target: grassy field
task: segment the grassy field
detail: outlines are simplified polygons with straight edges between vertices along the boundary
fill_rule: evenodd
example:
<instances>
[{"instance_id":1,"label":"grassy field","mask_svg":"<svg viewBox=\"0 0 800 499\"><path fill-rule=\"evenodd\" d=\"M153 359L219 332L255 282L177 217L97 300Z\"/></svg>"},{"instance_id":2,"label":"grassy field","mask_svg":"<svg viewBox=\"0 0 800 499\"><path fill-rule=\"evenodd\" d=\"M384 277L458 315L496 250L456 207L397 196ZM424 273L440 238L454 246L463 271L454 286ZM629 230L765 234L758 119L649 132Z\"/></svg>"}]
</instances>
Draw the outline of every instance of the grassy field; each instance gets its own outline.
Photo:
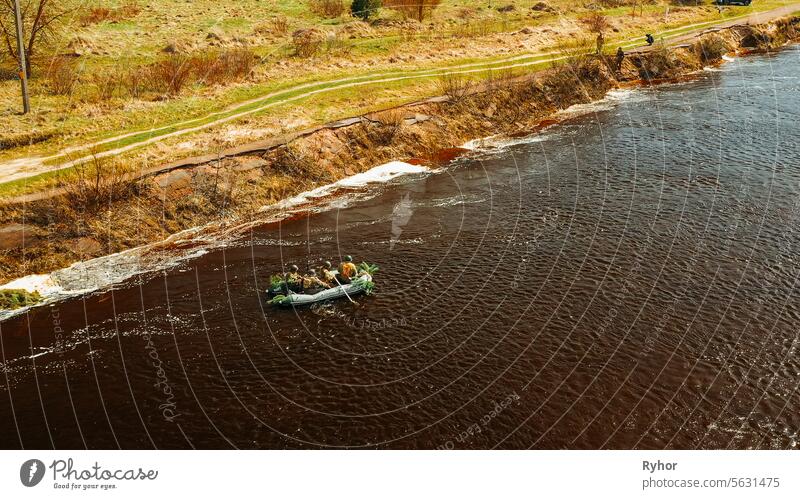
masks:
<instances>
[{"instance_id":1,"label":"grassy field","mask_svg":"<svg viewBox=\"0 0 800 499\"><path fill-rule=\"evenodd\" d=\"M536 70L564 42L590 36L579 20L592 11L571 1L551 0L546 10L533 9L539 0L478 1L447 0L423 23L404 19L398 12L385 8L368 25L345 14L330 18L313 13L308 0L238 0L233 2L156 0L132 4L125 0L99 0L74 11L57 47L37 59L31 84L33 112L26 116L18 115L18 83L13 81L0 81L0 163L40 156L43 164L58 165L82 154L141 144L117 158L131 169L208 152L323 122L408 102L436 93L435 78L443 69L464 66L470 78L485 77L489 70L512 65L515 71ZM122 83L102 96L103 75L125 81L136 69L150 66L178 54L188 58L200 53L216 56L227 50L245 50L255 55L254 67L244 76L219 83L191 81L171 96L157 90L129 96ZM729 8L720 13L713 5L678 7L656 0L632 15L631 6L604 9L611 22L607 47L636 46L644 30L669 38L711 22L786 5L785 1L756 0L750 8ZM53 55L70 54L80 79L67 95L54 95L48 73ZM317 53L307 59L296 55L291 33L311 27L324 31L326 39ZM49 173L0 185L0 196L12 196L49 187L56 183L57 174ZM142 143L183 129L200 129L153 144ZM64 148L76 148L72 153L61 154ZM107 10L111 16L97 21ZM219 119L228 120L210 128Z\"/></svg>"}]
</instances>

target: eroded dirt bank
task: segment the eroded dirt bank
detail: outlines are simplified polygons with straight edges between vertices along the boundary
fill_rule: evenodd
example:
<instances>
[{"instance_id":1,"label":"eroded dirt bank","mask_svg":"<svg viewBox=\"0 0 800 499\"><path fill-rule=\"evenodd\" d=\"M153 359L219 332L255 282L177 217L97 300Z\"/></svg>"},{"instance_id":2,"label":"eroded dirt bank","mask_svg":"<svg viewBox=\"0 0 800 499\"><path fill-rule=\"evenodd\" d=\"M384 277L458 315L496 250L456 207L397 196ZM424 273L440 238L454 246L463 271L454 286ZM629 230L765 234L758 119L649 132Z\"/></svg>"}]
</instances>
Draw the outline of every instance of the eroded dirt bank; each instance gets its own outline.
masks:
<instances>
[{"instance_id":1,"label":"eroded dirt bank","mask_svg":"<svg viewBox=\"0 0 800 499\"><path fill-rule=\"evenodd\" d=\"M158 241L178 231L219 220L256 221L261 207L395 159L434 164L450 160L464 142L496 134L528 134L552 123L552 115L560 109L602 98L611 88L680 78L720 61L726 53L776 49L787 42L800 40L800 16L757 26L737 26L699 36L689 44L674 48L658 47L651 51L629 54L618 68L616 58L570 56L563 65L520 79L498 74L476 87L458 79L441 81L448 98L378 113L337 128L326 128L262 152L238 155L133 181L115 176L100 163L87 167L82 181L68 187L62 195L47 200L0 206L0 283L33 273L46 273L79 261Z\"/></svg>"}]
</instances>

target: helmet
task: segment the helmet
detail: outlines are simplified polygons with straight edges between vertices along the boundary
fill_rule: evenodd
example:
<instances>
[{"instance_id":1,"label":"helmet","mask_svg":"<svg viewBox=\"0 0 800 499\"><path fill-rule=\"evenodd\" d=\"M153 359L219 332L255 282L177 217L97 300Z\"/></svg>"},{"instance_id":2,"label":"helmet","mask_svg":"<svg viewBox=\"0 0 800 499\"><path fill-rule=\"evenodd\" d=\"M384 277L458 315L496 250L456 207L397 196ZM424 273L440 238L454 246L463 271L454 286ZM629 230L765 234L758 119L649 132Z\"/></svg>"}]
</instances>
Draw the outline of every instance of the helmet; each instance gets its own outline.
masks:
<instances>
[{"instance_id":1,"label":"helmet","mask_svg":"<svg viewBox=\"0 0 800 499\"><path fill-rule=\"evenodd\" d=\"M309 270L309 275L312 276L316 276L316 270L312 268L312 269Z\"/></svg>"},{"instance_id":2,"label":"helmet","mask_svg":"<svg viewBox=\"0 0 800 499\"><path fill-rule=\"evenodd\" d=\"M353 259L352 256L348 255L347 254L344 258L345 261L348 262L352 262Z\"/></svg>"},{"instance_id":3,"label":"helmet","mask_svg":"<svg viewBox=\"0 0 800 499\"><path fill-rule=\"evenodd\" d=\"M326 261L323 263L323 267L326 269L330 269L332 266L331 262L330 261Z\"/></svg>"},{"instance_id":4,"label":"helmet","mask_svg":"<svg viewBox=\"0 0 800 499\"><path fill-rule=\"evenodd\" d=\"M297 265L291 265L289 268L290 271L293 272L297 272L299 269Z\"/></svg>"}]
</instances>

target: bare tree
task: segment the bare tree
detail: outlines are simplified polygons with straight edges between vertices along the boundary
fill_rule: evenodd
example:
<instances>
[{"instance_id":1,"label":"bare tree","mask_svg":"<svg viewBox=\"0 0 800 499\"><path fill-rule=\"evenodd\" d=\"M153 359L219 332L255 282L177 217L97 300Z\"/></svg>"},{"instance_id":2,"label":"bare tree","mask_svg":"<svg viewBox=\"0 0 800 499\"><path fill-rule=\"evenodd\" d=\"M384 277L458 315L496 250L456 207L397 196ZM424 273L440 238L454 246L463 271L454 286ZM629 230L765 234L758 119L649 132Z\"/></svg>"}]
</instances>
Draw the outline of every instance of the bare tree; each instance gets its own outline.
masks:
<instances>
[{"instance_id":1,"label":"bare tree","mask_svg":"<svg viewBox=\"0 0 800 499\"><path fill-rule=\"evenodd\" d=\"M20 0L23 23L23 32L26 68L29 75L31 71L31 57L37 55L38 47L42 44L52 43L56 38L59 27L68 19L68 15L76 10L71 0ZM14 20L14 0L0 0L0 42L10 58L19 63L19 56L16 44L16 34Z\"/></svg>"},{"instance_id":2,"label":"bare tree","mask_svg":"<svg viewBox=\"0 0 800 499\"><path fill-rule=\"evenodd\" d=\"M441 0L384 0L383 4L384 6L398 11L408 18L416 19L417 21L422 22L427 16L428 18L441 2Z\"/></svg>"},{"instance_id":3,"label":"bare tree","mask_svg":"<svg viewBox=\"0 0 800 499\"><path fill-rule=\"evenodd\" d=\"M591 33L596 34L596 49L598 54L602 53L605 40L605 32L611 27L607 17L600 13L594 13L586 17L581 20Z\"/></svg>"}]
</instances>

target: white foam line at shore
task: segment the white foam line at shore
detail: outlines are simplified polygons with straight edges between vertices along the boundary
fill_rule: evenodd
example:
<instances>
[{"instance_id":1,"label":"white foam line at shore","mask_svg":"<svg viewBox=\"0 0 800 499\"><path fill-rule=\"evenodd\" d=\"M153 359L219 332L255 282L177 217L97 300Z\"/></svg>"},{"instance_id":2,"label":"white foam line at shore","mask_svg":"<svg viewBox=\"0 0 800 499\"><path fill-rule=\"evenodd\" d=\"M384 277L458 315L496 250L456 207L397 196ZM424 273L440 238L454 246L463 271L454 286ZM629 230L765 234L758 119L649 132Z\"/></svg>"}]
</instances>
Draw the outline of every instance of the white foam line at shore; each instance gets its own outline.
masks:
<instances>
[{"instance_id":1,"label":"white foam line at shore","mask_svg":"<svg viewBox=\"0 0 800 499\"><path fill-rule=\"evenodd\" d=\"M61 290L61 287L57 285L49 274L37 274L25 276L0 286L0 290L16 290L20 289L30 292L37 292L43 295L47 295Z\"/></svg>"},{"instance_id":2,"label":"white foam line at shore","mask_svg":"<svg viewBox=\"0 0 800 499\"><path fill-rule=\"evenodd\" d=\"M278 216L272 219L245 223L233 229L225 229L217 222L187 229L172 235L163 240L113 254L75 263L68 267L46 274L29 275L1 285L0 289L21 289L31 292L37 292L45 299L35 306L47 305L65 298L81 295L105 288L144 273L171 268L187 260L198 258L212 249L228 244L226 239L243 227L277 221L292 215L291 208L306 204L344 188L364 187L376 183L385 183L401 176L431 172L429 168L398 161L394 161L301 194L262 209L279 211ZM23 313L32 307L24 307L14 310L0 310L0 321ZM197 244L184 250L175 249L173 245L189 242Z\"/></svg>"},{"instance_id":3,"label":"white foam line at shore","mask_svg":"<svg viewBox=\"0 0 800 499\"><path fill-rule=\"evenodd\" d=\"M328 195L342 188L350 188L363 187L373 183L385 183L398 177L411 174L427 173L431 170L424 166L411 164L400 161L393 161L373 168L365 172L350 176L333 183L319 187L274 204L263 207L261 211L290 209Z\"/></svg>"},{"instance_id":4,"label":"white foam line at shore","mask_svg":"<svg viewBox=\"0 0 800 499\"><path fill-rule=\"evenodd\" d=\"M593 113L611 110L623 102L635 102L648 98L646 91L639 88L628 88L626 89L614 89L607 92L603 98L592 102L576 104L555 112L554 118L561 120L585 115ZM513 138L500 134L468 141L460 147L472 151L483 151L489 149L501 149L517 145L533 143L547 140L550 127L523 137Z\"/></svg>"}]
</instances>

